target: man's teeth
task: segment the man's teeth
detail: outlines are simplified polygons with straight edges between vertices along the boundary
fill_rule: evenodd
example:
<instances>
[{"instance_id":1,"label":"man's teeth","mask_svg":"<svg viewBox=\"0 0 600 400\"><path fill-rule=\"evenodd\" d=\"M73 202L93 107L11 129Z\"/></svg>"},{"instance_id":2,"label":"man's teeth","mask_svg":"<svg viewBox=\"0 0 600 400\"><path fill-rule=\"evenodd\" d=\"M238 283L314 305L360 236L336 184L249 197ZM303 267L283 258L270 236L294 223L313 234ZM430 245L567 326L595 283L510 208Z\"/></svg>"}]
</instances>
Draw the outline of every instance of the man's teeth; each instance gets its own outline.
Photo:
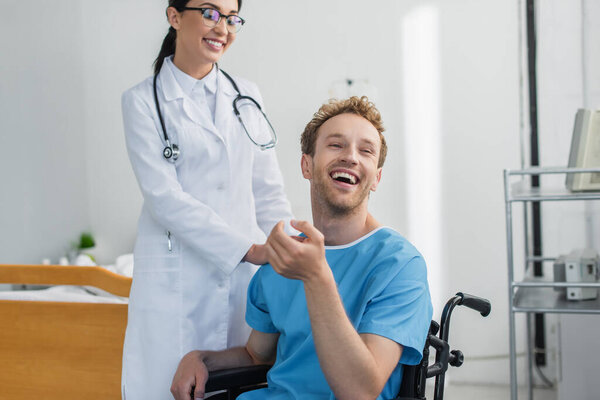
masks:
<instances>
[{"instance_id":1,"label":"man's teeth","mask_svg":"<svg viewBox=\"0 0 600 400\"><path fill-rule=\"evenodd\" d=\"M212 45L216 47L222 47L223 45L223 43L217 41L209 40L211 39L206 39L207 42Z\"/></svg>"},{"instance_id":2,"label":"man's teeth","mask_svg":"<svg viewBox=\"0 0 600 400\"><path fill-rule=\"evenodd\" d=\"M348 173L342 172L333 172L332 174L332 178L335 179L341 178L347 180L352 184L355 184L356 182L356 178L355 176Z\"/></svg>"}]
</instances>

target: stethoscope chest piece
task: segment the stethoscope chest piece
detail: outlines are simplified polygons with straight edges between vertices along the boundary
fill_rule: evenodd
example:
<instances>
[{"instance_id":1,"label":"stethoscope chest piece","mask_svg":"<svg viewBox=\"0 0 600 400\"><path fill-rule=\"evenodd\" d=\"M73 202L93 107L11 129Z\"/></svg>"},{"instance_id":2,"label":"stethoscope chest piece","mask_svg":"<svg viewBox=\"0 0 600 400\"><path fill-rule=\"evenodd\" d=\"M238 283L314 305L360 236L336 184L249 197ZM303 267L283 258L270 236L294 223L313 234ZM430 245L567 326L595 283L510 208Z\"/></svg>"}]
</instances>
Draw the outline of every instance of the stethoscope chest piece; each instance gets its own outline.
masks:
<instances>
[{"instance_id":1,"label":"stethoscope chest piece","mask_svg":"<svg viewBox=\"0 0 600 400\"><path fill-rule=\"evenodd\" d=\"M180 152L179 147L175 144L171 145L171 144L167 142L167 146L163 149L163 157L169 161L174 162L179 158Z\"/></svg>"}]
</instances>

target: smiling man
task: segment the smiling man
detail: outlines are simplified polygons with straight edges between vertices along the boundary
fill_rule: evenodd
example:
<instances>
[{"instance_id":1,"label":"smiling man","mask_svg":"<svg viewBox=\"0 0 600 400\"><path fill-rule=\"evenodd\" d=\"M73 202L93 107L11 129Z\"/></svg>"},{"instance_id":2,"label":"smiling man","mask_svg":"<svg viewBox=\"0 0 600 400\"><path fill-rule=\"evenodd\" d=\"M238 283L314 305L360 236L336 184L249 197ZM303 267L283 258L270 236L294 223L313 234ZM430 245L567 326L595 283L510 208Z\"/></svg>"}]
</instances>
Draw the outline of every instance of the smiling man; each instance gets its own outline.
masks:
<instances>
[{"instance_id":1,"label":"smiling man","mask_svg":"<svg viewBox=\"0 0 600 400\"><path fill-rule=\"evenodd\" d=\"M297 220L291 224L304 235L292 238L284 233L282 221L272 230L266 245L269 262L258 271L249 286L246 319L253 329L246 346L218 352L194 351L187 354L180 363L171 389L175 399L203 398L208 371L254 364L274 364L268 375L268 388L245 393L239 399L392 399L397 395L402 377L402 364L417 364L420 360L432 313L424 260L418 251L396 231L380 224L368 211L368 195L378 187L387 151L380 114L367 97L353 97L343 101L333 101L322 106L305 128L301 138L302 150L301 168L303 176L310 182L313 223Z\"/></svg>"}]
</instances>

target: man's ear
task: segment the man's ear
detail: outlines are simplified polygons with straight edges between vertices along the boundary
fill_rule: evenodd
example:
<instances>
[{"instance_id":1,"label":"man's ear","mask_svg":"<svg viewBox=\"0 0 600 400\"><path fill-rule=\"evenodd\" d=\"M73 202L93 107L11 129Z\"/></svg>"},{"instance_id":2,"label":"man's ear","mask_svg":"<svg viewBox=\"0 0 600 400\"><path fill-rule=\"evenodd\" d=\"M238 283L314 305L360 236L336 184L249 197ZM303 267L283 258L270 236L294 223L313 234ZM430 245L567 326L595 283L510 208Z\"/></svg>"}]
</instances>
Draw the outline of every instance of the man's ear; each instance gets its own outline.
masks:
<instances>
[{"instance_id":1,"label":"man's ear","mask_svg":"<svg viewBox=\"0 0 600 400\"><path fill-rule=\"evenodd\" d=\"M166 11L167 17L169 23L175 30L179 30L180 28L180 20L181 14L173 7L168 7Z\"/></svg>"},{"instance_id":2,"label":"man's ear","mask_svg":"<svg viewBox=\"0 0 600 400\"><path fill-rule=\"evenodd\" d=\"M307 154L302 154L301 161L301 166L302 174L304 178L309 180L313 178L312 171L313 162L311 156Z\"/></svg>"},{"instance_id":3,"label":"man's ear","mask_svg":"<svg viewBox=\"0 0 600 400\"><path fill-rule=\"evenodd\" d=\"M374 192L375 192L378 185L381 179L382 172L382 168L378 168L377 175L376 173L376 178L375 182L371 185L370 190Z\"/></svg>"}]
</instances>

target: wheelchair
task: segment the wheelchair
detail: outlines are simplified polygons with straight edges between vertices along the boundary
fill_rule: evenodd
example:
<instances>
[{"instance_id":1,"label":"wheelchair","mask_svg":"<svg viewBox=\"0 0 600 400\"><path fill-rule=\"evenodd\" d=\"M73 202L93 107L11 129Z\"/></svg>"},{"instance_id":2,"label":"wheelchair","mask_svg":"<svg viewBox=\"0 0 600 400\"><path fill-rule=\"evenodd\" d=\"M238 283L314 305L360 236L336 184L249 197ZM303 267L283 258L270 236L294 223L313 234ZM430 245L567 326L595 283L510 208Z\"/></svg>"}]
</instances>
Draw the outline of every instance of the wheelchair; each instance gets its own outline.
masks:
<instances>
[{"instance_id":1,"label":"wheelchair","mask_svg":"<svg viewBox=\"0 0 600 400\"><path fill-rule=\"evenodd\" d=\"M489 300L460 292L448 300L443 310L440 320L440 324L432 320L424 349L422 361L417 365L404 366L403 377L399 393L395 400L425 400L426 379L435 378L434 396L432 400L443 400L445 376L448 366L459 367L463 364L464 358L463 353L459 350L451 350L448 341L450 321L453 310L456 306L465 306L479 312L484 318L491 312L491 305ZM266 376L271 365L257 365L259 366L244 367L209 372L209 378L206 384L206 392L225 391L214 398L232 400L242 393L248 391L266 387ZM429 365L430 348L435 349L435 361L434 365Z\"/></svg>"}]
</instances>

